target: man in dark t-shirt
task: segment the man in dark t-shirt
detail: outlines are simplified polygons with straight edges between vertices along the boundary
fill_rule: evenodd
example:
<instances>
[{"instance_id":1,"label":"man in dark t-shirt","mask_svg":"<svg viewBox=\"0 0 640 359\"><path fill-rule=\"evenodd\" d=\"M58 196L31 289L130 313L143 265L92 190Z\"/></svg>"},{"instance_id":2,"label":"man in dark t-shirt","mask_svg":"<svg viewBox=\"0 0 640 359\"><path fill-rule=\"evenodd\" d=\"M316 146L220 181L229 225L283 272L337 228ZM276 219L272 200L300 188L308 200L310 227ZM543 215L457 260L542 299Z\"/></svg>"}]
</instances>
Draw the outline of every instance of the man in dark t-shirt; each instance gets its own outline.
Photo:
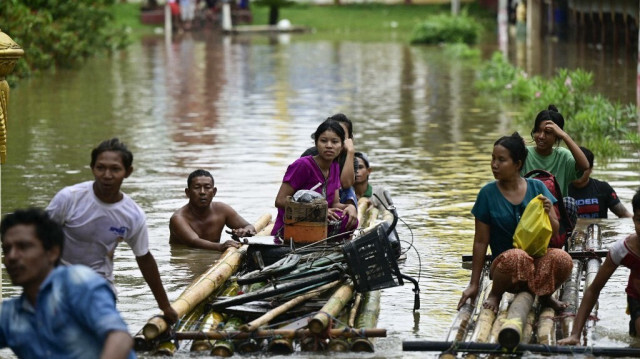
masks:
<instances>
[{"instance_id":1,"label":"man in dark t-shirt","mask_svg":"<svg viewBox=\"0 0 640 359\"><path fill-rule=\"evenodd\" d=\"M587 158L590 168L584 172L582 177L572 182L569 186L568 195L575 199L578 209L578 216L582 218L608 218L608 211L609 209L620 218L631 218L632 214L628 211L620 201L614 189L606 182L591 178L590 177L593 168L594 156L592 152L586 148L581 146L581 149Z\"/></svg>"}]
</instances>

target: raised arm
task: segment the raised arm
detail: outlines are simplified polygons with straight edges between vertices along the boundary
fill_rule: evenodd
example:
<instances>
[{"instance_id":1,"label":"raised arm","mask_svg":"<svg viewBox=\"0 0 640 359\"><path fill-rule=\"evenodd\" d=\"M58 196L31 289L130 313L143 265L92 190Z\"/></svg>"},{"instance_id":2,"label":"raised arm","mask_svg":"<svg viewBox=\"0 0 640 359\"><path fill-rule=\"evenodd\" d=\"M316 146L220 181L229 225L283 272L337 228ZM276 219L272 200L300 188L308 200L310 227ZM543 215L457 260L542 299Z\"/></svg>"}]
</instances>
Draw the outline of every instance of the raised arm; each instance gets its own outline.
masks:
<instances>
[{"instance_id":1,"label":"raised arm","mask_svg":"<svg viewBox=\"0 0 640 359\"><path fill-rule=\"evenodd\" d=\"M128 358L129 353L133 347L133 340L128 332L120 331L110 331L104 343L103 349L101 355L101 359L117 359L121 358L123 359Z\"/></svg>"},{"instance_id":2,"label":"raised arm","mask_svg":"<svg viewBox=\"0 0 640 359\"><path fill-rule=\"evenodd\" d=\"M568 134L552 121L550 120L545 122L545 129L551 129L557 137L563 140L575 159L576 167L577 170L582 171L589 169L589 164L587 158L579 147Z\"/></svg>"},{"instance_id":3,"label":"raised arm","mask_svg":"<svg viewBox=\"0 0 640 359\"><path fill-rule=\"evenodd\" d=\"M479 289L479 284L481 275L485 260L490 237L490 227L488 224L484 223L476 218L475 221L475 231L472 258L472 273L468 287L464 290L458 304L458 310L463 306L467 299L473 300L477 296Z\"/></svg>"},{"instance_id":4,"label":"raised arm","mask_svg":"<svg viewBox=\"0 0 640 359\"><path fill-rule=\"evenodd\" d=\"M136 260L143 276L150 288L157 302L159 307L163 312L166 321L172 324L178 321L178 314L171 306L162 283L157 266L156 262L151 252L147 252L144 256L136 256Z\"/></svg>"},{"instance_id":5,"label":"raised arm","mask_svg":"<svg viewBox=\"0 0 640 359\"><path fill-rule=\"evenodd\" d=\"M340 178L341 187L345 189L352 187L355 181L354 157L355 151L352 138L347 138L344 143L346 153L346 157L344 165L341 171Z\"/></svg>"},{"instance_id":6,"label":"raised arm","mask_svg":"<svg viewBox=\"0 0 640 359\"><path fill-rule=\"evenodd\" d=\"M233 241L227 241L223 243L218 243L203 239L193 230L187 219L183 215L175 214L171 217L169 226L170 228L170 234L171 238L181 243L191 247L212 250L219 251L223 251L230 247L239 247L240 243Z\"/></svg>"},{"instance_id":7,"label":"raised arm","mask_svg":"<svg viewBox=\"0 0 640 359\"><path fill-rule=\"evenodd\" d=\"M617 268L608 255L602 266L598 271L594 280L590 286L584 291L584 295L576 316L570 336L562 340L558 341L558 345L575 345L580 343L580 335L583 329L587 319L598 299L600 293L602 289Z\"/></svg>"}]
</instances>

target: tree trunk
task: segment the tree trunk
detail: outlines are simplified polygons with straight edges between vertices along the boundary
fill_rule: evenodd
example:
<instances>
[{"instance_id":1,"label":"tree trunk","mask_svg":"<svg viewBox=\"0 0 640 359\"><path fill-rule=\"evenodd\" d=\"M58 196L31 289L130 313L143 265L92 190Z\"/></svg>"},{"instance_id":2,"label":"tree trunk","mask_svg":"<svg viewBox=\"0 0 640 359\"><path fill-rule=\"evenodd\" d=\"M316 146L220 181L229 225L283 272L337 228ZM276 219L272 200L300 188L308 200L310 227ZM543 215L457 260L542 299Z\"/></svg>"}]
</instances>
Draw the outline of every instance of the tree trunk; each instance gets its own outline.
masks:
<instances>
[{"instance_id":1,"label":"tree trunk","mask_svg":"<svg viewBox=\"0 0 640 359\"><path fill-rule=\"evenodd\" d=\"M276 25L278 21L279 15L279 7L277 6L270 6L269 11L269 25Z\"/></svg>"}]
</instances>

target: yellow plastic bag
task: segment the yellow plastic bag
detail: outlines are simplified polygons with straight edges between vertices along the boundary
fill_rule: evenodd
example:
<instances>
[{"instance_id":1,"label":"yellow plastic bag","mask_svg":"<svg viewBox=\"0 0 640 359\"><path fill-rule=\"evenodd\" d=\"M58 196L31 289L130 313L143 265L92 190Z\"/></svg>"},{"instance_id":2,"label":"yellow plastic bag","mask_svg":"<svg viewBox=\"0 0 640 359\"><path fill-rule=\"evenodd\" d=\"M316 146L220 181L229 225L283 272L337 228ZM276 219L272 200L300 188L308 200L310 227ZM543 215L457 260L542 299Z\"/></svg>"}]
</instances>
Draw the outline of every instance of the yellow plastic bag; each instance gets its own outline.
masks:
<instances>
[{"instance_id":1,"label":"yellow plastic bag","mask_svg":"<svg viewBox=\"0 0 640 359\"><path fill-rule=\"evenodd\" d=\"M518 224L513 237L513 244L514 248L524 249L530 255L534 257L539 257L545 255L552 233L552 229L548 213L544 211L544 203L542 199L542 195L539 195L531 200L527 206Z\"/></svg>"}]
</instances>

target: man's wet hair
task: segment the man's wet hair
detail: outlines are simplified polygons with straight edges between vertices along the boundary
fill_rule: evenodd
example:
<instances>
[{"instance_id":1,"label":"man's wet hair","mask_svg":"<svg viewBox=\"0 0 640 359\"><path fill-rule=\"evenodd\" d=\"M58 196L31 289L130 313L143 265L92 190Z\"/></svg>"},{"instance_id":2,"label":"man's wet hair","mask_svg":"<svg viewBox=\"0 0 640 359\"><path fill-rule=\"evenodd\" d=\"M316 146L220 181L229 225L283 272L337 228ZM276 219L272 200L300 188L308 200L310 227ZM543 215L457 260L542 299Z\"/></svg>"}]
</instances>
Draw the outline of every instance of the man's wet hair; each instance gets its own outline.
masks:
<instances>
[{"instance_id":1,"label":"man's wet hair","mask_svg":"<svg viewBox=\"0 0 640 359\"><path fill-rule=\"evenodd\" d=\"M589 164L589 168L591 168L593 167L594 159L594 155L590 150L585 147L581 146L578 147L582 150L582 151L587 159Z\"/></svg>"},{"instance_id":2,"label":"man's wet hair","mask_svg":"<svg viewBox=\"0 0 640 359\"><path fill-rule=\"evenodd\" d=\"M60 254L62 254L64 239L62 228L59 224L50 218L47 212L39 208L18 209L13 212L6 215L0 223L0 238L4 241L7 231L11 228L18 225L33 225L36 230L36 235L42 243L45 250L49 250L56 246L60 247ZM60 256L55 263L56 267L60 261Z\"/></svg>"},{"instance_id":3,"label":"man's wet hair","mask_svg":"<svg viewBox=\"0 0 640 359\"><path fill-rule=\"evenodd\" d=\"M190 188L191 183L193 178L200 177L207 177L211 178L213 184L215 183L214 179L211 173L210 172L203 169L198 169L194 171L188 176L187 184L187 188Z\"/></svg>"},{"instance_id":4,"label":"man's wet hair","mask_svg":"<svg viewBox=\"0 0 640 359\"><path fill-rule=\"evenodd\" d=\"M97 147L92 150L91 155L91 160L90 167L93 168L94 167L98 157L101 153L110 151L119 153L121 157L125 169L131 168L133 160L133 156L132 152L128 149L126 145L117 138L114 137L108 140L101 142Z\"/></svg>"},{"instance_id":5,"label":"man's wet hair","mask_svg":"<svg viewBox=\"0 0 640 359\"><path fill-rule=\"evenodd\" d=\"M640 211L640 187L636 192L632 199L632 209L634 213L634 215L636 211Z\"/></svg>"}]
</instances>

